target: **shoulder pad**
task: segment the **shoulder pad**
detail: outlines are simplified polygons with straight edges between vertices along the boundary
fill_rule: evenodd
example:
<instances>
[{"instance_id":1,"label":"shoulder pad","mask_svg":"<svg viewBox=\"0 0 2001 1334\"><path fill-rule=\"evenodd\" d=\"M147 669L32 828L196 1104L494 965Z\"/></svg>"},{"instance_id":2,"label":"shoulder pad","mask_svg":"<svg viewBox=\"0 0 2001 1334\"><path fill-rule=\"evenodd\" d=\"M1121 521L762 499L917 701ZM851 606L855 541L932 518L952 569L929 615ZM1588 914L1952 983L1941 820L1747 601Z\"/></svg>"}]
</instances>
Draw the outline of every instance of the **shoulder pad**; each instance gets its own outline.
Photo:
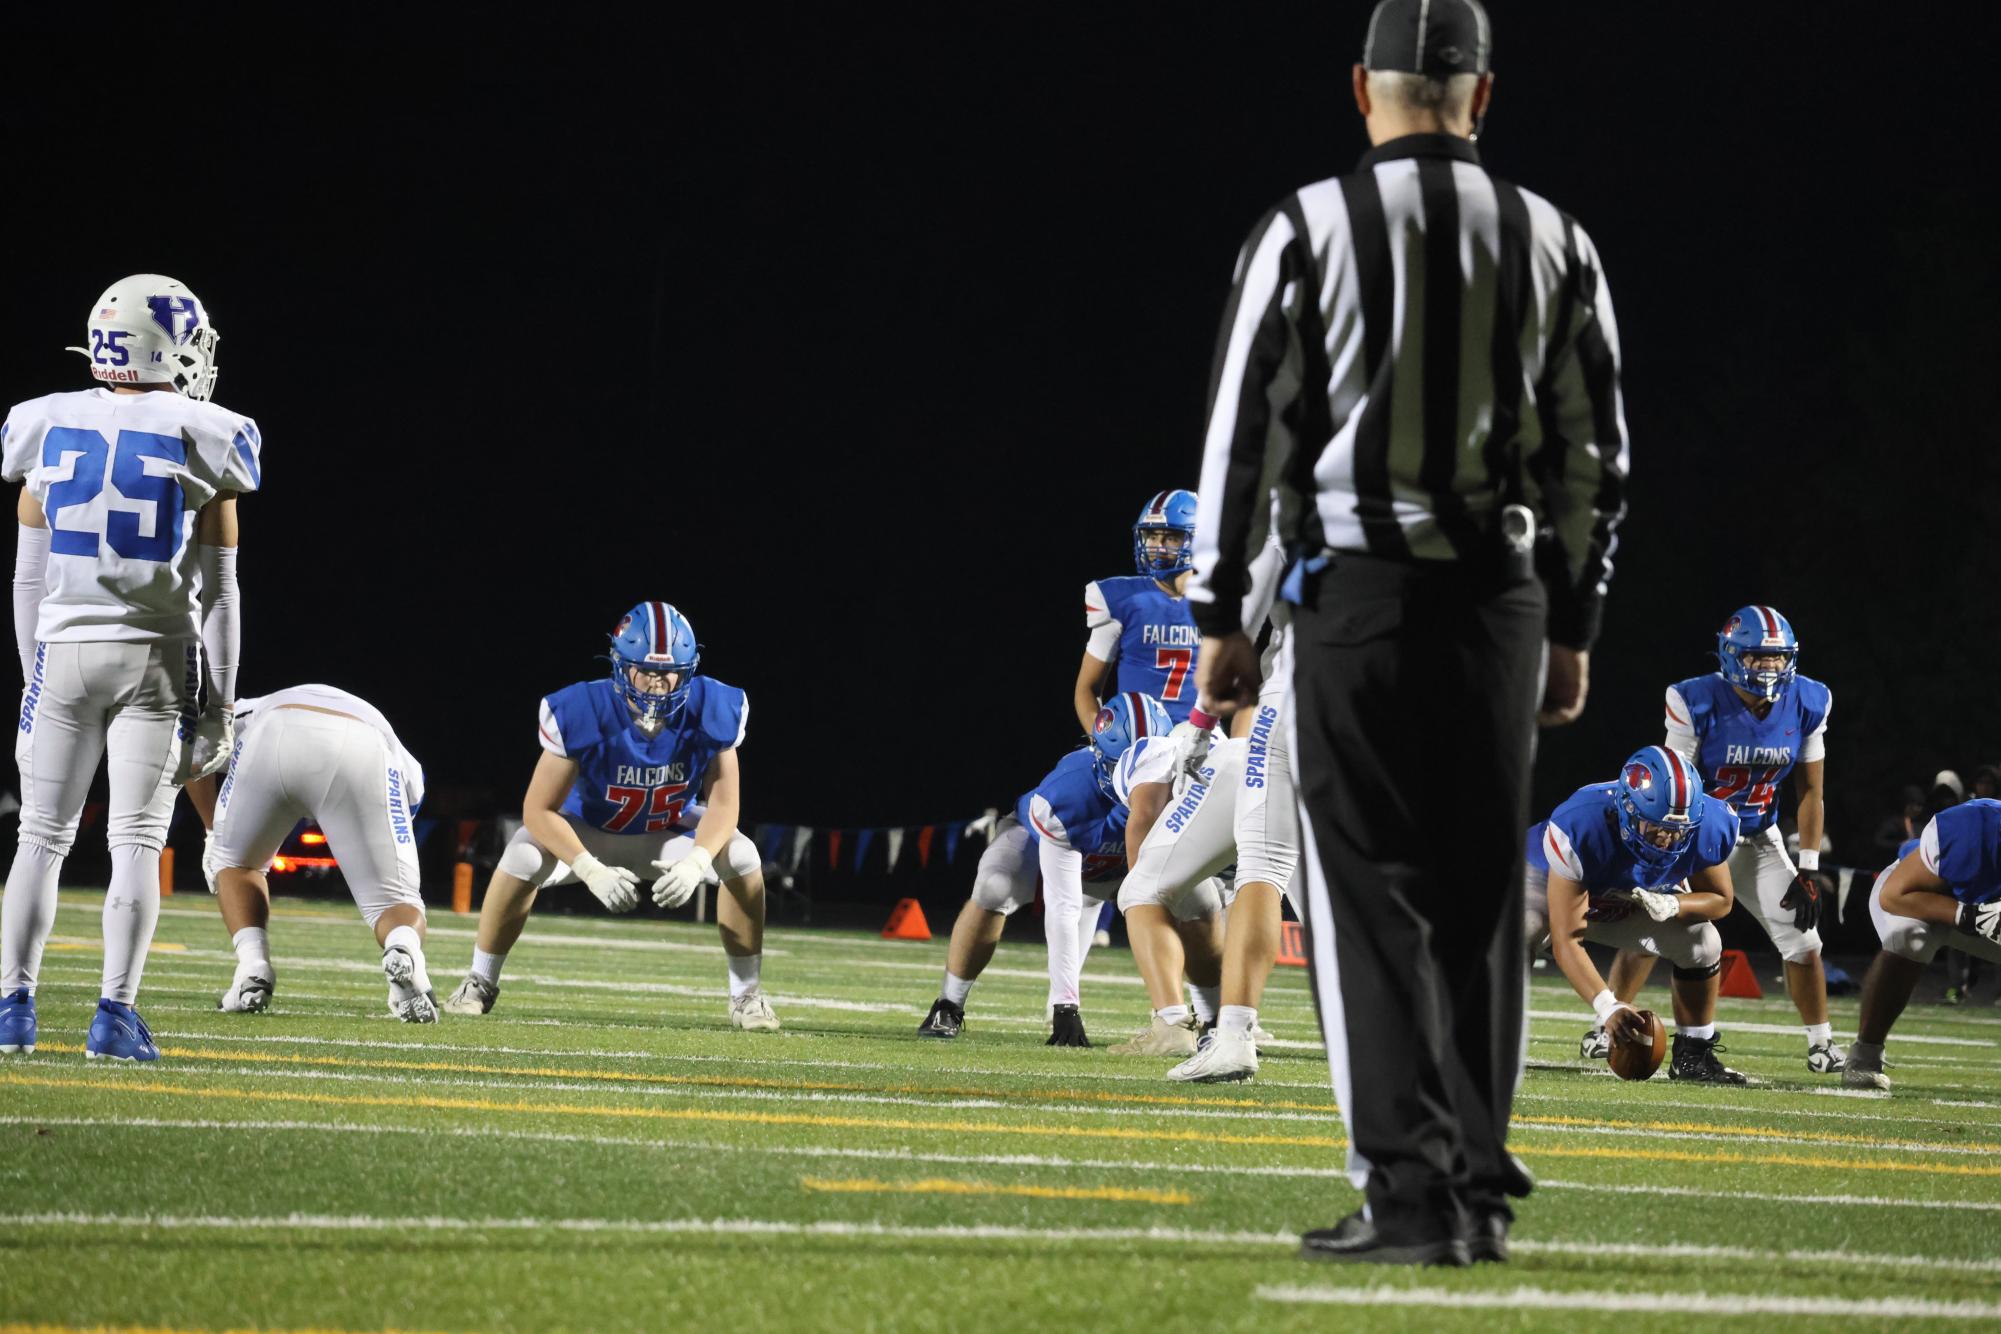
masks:
<instances>
[{"instance_id":1,"label":"shoulder pad","mask_svg":"<svg viewBox=\"0 0 2001 1334\"><path fill-rule=\"evenodd\" d=\"M605 737L604 722L595 697L595 682L578 682L551 693L544 698L560 728L564 747L572 758L601 744Z\"/></svg>"},{"instance_id":2,"label":"shoulder pad","mask_svg":"<svg viewBox=\"0 0 2001 1334\"><path fill-rule=\"evenodd\" d=\"M697 676L692 683L688 707L697 711L701 731L720 748L727 749L740 745L746 732L748 708L746 692L708 677Z\"/></svg>"},{"instance_id":3,"label":"shoulder pad","mask_svg":"<svg viewBox=\"0 0 2001 1334\"><path fill-rule=\"evenodd\" d=\"M1702 798L1704 810L1702 822L1696 836L1697 860L1705 867L1719 864L1728 860L1736 844L1740 831L1739 816L1728 803L1705 794Z\"/></svg>"},{"instance_id":4,"label":"shoulder pad","mask_svg":"<svg viewBox=\"0 0 2001 1334\"><path fill-rule=\"evenodd\" d=\"M1795 677L1794 684L1802 716L1801 729L1803 734L1809 734L1818 728L1831 712L1831 689L1821 682L1808 677Z\"/></svg>"}]
</instances>

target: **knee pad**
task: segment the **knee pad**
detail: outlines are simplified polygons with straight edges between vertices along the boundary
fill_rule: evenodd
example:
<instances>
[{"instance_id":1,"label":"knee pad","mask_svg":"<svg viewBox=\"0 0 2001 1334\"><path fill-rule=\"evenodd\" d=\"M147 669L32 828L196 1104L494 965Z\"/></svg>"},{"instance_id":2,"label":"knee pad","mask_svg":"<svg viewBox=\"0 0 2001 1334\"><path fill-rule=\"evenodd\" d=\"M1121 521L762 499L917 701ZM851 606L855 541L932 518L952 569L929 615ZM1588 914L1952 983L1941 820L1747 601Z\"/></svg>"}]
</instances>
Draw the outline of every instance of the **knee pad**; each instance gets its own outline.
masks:
<instances>
[{"instance_id":1,"label":"knee pad","mask_svg":"<svg viewBox=\"0 0 2001 1334\"><path fill-rule=\"evenodd\" d=\"M1009 916L1032 900L1034 891L1033 879L1024 884L1004 871L982 868L976 875L970 900L984 910Z\"/></svg>"},{"instance_id":2,"label":"knee pad","mask_svg":"<svg viewBox=\"0 0 2001 1334\"><path fill-rule=\"evenodd\" d=\"M1822 944L1817 928L1808 931L1796 933L1786 942L1778 942L1783 957L1787 963L1804 964L1820 952Z\"/></svg>"},{"instance_id":3,"label":"knee pad","mask_svg":"<svg viewBox=\"0 0 2001 1334\"><path fill-rule=\"evenodd\" d=\"M1185 922L1195 921L1221 913L1226 905L1222 882L1214 877L1210 877L1188 886L1163 900L1163 904L1177 921Z\"/></svg>"},{"instance_id":4,"label":"knee pad","mask_svg":"<svg viewBox=\"0 0 2001 1334\"><path fill-rule=\"evenodd\" d=\"M740 880L762 871L763 858L756 846L746 835L739 832L733 835L718 861L718 870L722 879L726 881Z\"/></svg>"},{"instance_id":5,"label":"knee pad","mask_svg":"<svg viewBox=\"0 0 2001 1334\"><path fill-rule=\"evenodd\" d=\"M1692 934L1685 961L1674 961L1674 976L1694 979L1712 976L1720 971L1722 952L1720 935L1713 924L1704 922Z\"/></svg>"},{"instance_id":6,"label":"knee pad","mask_svg":"<svg viewBox=\"0 0 2001 1334\"><path fill-rule=\"evenodd\" d=\"M506 846L497 865L499 871L516 879L533 884L540 880L552 857L530 838L518 835Z\"/></svg>"},{"instance_id":7,"label":"knee pad","mask_svg":"<svg viewBox=\"0 0 2001 1334\"><path fill-rule=\"evenodd\" d=\"M1117 907L1122 916L1138 906L1155 906L1162 902L1158 883L1150 877L1143 877L1129 873L1119 888L1116 900Z\"/></svg>"},{"instance_id":8,"label":"knee pad","mask_svg":"<svg viewBox=\"0 0 2001 1334\"><path fill-rule=\"evenodd\" d=\"M1878 916L1877 926L1882 948L1887 952L1909 961L1928 964L1937 954L1944 931L1918 919L1882 912Z\"/></svg>"}]
</instances>

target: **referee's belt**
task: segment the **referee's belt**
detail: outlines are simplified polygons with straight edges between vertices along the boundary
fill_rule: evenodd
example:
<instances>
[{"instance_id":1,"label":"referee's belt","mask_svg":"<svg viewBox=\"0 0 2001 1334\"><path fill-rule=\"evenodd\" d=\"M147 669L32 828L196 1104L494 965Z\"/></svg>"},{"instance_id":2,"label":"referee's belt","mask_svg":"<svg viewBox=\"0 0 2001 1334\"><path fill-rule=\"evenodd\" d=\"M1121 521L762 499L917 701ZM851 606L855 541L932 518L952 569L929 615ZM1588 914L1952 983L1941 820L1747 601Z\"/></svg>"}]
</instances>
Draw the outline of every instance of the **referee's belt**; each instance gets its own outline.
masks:
<instances>
[{"instance_id":1,"label":"referee's belt","mask_svg":"<svg viewBox=\"0 0 2001 1334\"><path fill-rule=\"evenodd\" d=\"M1537 525L1533 511L1521 504L1508 504L1499 511L1496 524L1490 532L1493 553L1509 578L1526 578L1534 573L1534 545ZM1317 553L1291 552L1279 592L1280 598L1293 606L1304 602L1306 580L1321 573L1335 560L1337 553L1324 549ZM1461 562L1437 562L1444 565Z\"/></svg>"}]
</instances>

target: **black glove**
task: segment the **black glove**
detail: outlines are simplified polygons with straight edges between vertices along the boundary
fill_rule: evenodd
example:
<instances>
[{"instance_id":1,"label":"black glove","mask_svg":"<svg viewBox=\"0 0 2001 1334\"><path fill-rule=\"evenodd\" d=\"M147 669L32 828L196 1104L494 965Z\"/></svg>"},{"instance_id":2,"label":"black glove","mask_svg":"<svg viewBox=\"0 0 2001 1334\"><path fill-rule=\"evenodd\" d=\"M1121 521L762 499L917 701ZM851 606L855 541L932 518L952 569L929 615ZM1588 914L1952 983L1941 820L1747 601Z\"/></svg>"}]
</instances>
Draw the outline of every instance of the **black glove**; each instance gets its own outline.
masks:
<instances>
[{"instance_id":1,"label":"black glove","mask_svg":"<svg viewBox=\"0 0 2001 1334\"><path fill-rule=\"evenodd\" d=\"M1086 1034L1078 1005L1060 1005L1053 1006L1052 1021L1052 1032L1045 1045L1061 1047L1077 1047L1088 1048L1091 1044Z\"/></svg>"},{"instance_id":2,"label":"black glove","mask_svg":"<svg viewBox=\"0 0 2001 1334\"><path fill-rule=\"evenodd\" d=\"M1994 943L2001 944L2001 900L1981 904L1963 903L1959 909L1956 921L1958 929L1980 937Z\"/></svg>"},{"instance_id":3,"label":"black glove","mask_svg":"<svg viewBox=\"0 0 2001 1334\"><path fill-rule=\"evenodd\" d=\"M1781 900L1781 907L1793 910L1795 927L1803 932L1816 929L1822 913L1823 897L1819 883L1811 871L1797 870L1791 884Z\"/></svg>"}]
</instances>

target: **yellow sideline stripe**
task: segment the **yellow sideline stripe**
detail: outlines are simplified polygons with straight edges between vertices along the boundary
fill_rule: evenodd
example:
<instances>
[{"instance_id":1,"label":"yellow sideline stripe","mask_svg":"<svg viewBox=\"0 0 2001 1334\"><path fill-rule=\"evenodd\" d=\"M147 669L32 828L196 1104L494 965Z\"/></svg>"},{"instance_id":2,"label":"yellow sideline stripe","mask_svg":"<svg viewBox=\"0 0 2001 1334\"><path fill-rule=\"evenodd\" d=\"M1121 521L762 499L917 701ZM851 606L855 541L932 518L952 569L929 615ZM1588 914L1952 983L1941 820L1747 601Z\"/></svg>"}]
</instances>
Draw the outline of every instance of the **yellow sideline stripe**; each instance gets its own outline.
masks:
<instances>
[{"instance_id":1,"label":"yellow sideline stripe","mask_svg":"<svg viewBox=\"0 0 2001 1334\"><path fill-rule=\"evenodd\" d=\"M1547 1126L1596 1127L1723 1135L1779 1140L1833 1141L1929 1151L2001 1152L2001 1144L1973 1142L1948 1144L1933 1141L1898 1139L1833 1131L1792 1131L1756 1126L1738 1126L1693 1122L1657 1120L1642 1121L1566 1116L1527 1115L1516 1117L1514 1128L1532 1130Z\"/></svg>"},{"instance_id":2,"label":"yellow sideline stripe","mask_svg":"<svg viewBox=\"0 0 2001 1334\"><path fill-rule=\"evenodd\" d=\"M1115 1187L1038 1186L955 1180L939 1178L891 1182L874 1179L831 1179L804 1177L799 1183L805 1190L834 1193L938 1194L961 1196L1008 1196L1041 1199L1100 1201L1178 1205L1190 1205L1194 1198L1186 1191Z\"/></svg>"},{"instance_id":3,"label":"yellow sideline stripe","mask_svg":"<svg viewBox=\"0 0 2001 1334\"><path fill-rule=\"evenodd\" d=\"M297 1327L279 1330L233 1327L222 1330L213 1330L151 1325L96 1325L82 1326L12 1323L0 1322L0 1334L359 1334L359 1332L319 1326ZM389 1327L378 1334L412 1334Z\"/></svg>"},{"instance_id":4,"label":"yellow sideline stripe","mask_svg":"<svg viewBox=\"0 0 2001 1334\"><path fill-rule=\"evenodd\" d=\"M1015 1125L963 1120L940 1121L698 1109L674 1109L432 1096L355 1095L281 1090L205 1089L172 1084L132 1082L122 1076L107 1080L46 1078L0 1072L0 1086L88 1089L100 1092L152 1093L172 1097L341 1106L599 1116L626 1119L896 1131L965 1133L1032 1137L1338 1149L1347 1143L1339 1137L1224 1134L1198 1130L1139 1130L1120 1127ZM1705 1152L1621 1146L1522 1145L1516 1151L1525 1156L1709 1164L1805 1167L1969 1177L2001 1177L2001 1165L1918 1163L1878 1159L1851 1159L1827 1155L1757 1154L1723 1150Z\"/></svg>"},{"instance_id":5,"label":"yellow sideline stripe","mask_svg":"<svg viewBox=\"0 0 2001 1334\"><path fill-rule=\"evenodd\" d=\"M162 1056L193 1060L316 1067L367 1068L408 1072L556 1078L617 1083L808 1092L841 1092L1050 1100L1263 1110L1307 1110L1335 1114L1339 1108L1331 1101L1316 1102L1238 1098L1205 1098L1177 1095L1065 1089L1004 1090L988 1088L787 1079L732 1075L662 1074L553 1066L504 1065L454 1061L359 1057L173 1046L160 1046ZM83 1051L80 1044L48 1042L39 1045L47 1051L72 1054Z\"/></svg>"},{"instance_id":6,"label":"yellow sideline stripe","mask_svg":"<svg viewBox=\"0 0 2001 1334\"><path fill-rule=\"evenodd\" d=\"M581 1115L629 1119L963 1133L1136 1141L1323 1148L1340 1148L1343 1141L1334 1137L1224 1134L1198 1130L1142 1130L1113 1127L1011 1125L978 1121L920 1121L907 1119L619 1106L431 1096L344 1095L282 1090L211 1089L159 1083L136 1083L121 1077L105 1080L43 1078L0 1073L0 1085L160 1094L168 1097L205 1098L316 1105Z\"/></svg>"}]
</instances>

